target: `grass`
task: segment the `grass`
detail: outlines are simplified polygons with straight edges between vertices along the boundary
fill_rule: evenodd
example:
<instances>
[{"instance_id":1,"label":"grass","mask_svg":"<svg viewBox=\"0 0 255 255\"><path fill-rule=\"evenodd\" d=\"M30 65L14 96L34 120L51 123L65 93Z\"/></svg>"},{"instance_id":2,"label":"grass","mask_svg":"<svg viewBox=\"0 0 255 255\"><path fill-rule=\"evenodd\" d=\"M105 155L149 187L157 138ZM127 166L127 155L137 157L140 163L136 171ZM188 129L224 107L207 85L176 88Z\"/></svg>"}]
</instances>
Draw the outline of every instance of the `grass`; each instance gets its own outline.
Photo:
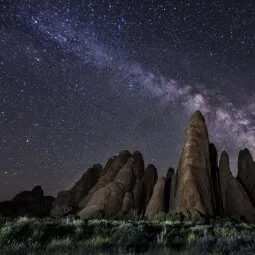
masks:
<instances>
[{"instance_id":1,"label":"grass","mask_svg":"<svg viewBox=\"0 0 255 255\"><path fill-rule=\"evenodd\" d=\"M121 253L138 254L149 254L153 250L161 251L164 254L183 254L190 252L186 254L228 254L232 252L231 254L253 254L255 250L255 225L245 223L222 220L219 219L211 222L181 220L175 215L161 214L156 216L156 220L152 222L144 220L130 220L134 218L136 219L136 215L132 214L125 219L123 216L116 219L93 219L85 221L71 217L55 218L31 218L27 217L13 218L0 218L0 246L1 254L76 254L117 254Z\"/></svg>"}]
</instances>

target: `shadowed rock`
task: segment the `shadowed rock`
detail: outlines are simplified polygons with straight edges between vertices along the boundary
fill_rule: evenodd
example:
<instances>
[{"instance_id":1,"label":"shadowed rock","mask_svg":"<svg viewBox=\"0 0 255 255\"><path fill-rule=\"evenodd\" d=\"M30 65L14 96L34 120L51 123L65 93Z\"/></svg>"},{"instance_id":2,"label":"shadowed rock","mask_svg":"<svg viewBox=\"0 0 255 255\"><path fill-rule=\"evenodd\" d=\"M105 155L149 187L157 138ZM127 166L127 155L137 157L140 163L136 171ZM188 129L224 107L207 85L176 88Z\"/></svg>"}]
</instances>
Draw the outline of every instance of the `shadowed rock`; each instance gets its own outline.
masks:
<instances>
[{"instance_id":1,"label":"shadowed rock","mask_svg":"<svg viewBox=\"0 0 255 255\"><path fill-rule=\"evenodd\" d=\"M132 157L133 163L133 172L135 176L137 179L141 179L143 177L144 171L144 162L142 154L138 151L135 151L132 156L131 159Z\"/></svg>"},{"instance_id":2,"label":"shadowed rock","mask_svg":"<svg viewBox=\"0 0 255 255\"><path fill-rule=\"evenodd\" d=\"M134 208L134 201L132 193L128 192L126 192L123 200L122 205L121 212L124 213L125 213Z\"/></svg>"},{"instance_id":3,"label":"shadowed rock","mask_svg":"<svg viewBox=\"0 0 255 255\"><path fill-rule=\"evenodd\" d=\"M157 214L163 211L164 209L164 199L165 181L165 177L162 177L158 178L157 182L154 187L152 196L146 209L145 216L150 220L152 220L155 216Z\"/></svg>"},{"instance_id":4,"label":"shadowed rock","mask_svg":"<svg viewBox=\"0 0 255 255\"><path fill-rule=\"evenodd\" d=\"M164 193L165 209L164 207L165 212L168 212L169 211L170 197L171 188L172 178L174 174L174 169L170 167L168 171L166 176L165 189Z\"/></svg>"},{"instance_id":5,"label":"shadowed rock","mask_svg":"<svg viewBox=\"0 0 255 255\"><path fill-rule=\"evenodd\" d=\"M222 197L223 209L225 216L231 217L239 219L244 217L248 221L255 222L255 210L247 194L242 186L236 179L232 174L230 168L229 163L229 159L228 154L224 151L221 155L219 166L220 182L221 191Z\"/></svg>"},{"instance_id":6,"label":"shadowed rock","mask_svg":"<svg viewBox=\"0 0 255 255\"><path fill-rule=\"evenodd\" d=\"M243 149L245 150L241 150L238 157L238 170L237 179L242 185L246 191L251 200L254 206L255 204L255 162L253 162L253 159L251 154L249 150L247 149Z\"/></svg>"},{"instance_id":7,"label":"shadowed rock","mask_svg":"<svg viewBox=\"0 0 255 255\"><path fill-rule=\"evenodd\" d=\"M145 209L146 195L146 187L144 183L144 182L139 179L137 179L134 187L132 193L133 193L134 201L134 208L137 212L139 214L144 213Z\"/></svg>"},{"instance_id":8,"label":"shadowed rock","mask_svg":"<svg viewBox=\"0 0 255 255\"><path fill-rule=\"evenodd\" d=\"M97 182L98 181L103 170L102 166L98 164L95 164L85 172L80 180L76 182L74 186L69 190L67 191L63 191L59 192L55 202L55 206L62 207L69 207L69 206L73 207L77 207L82 199L87 195L89 191Z\"/></svg>"},{"instance_id":9,"label":"shadowed rock","mask_svg":"<svg viewBox=\"0 0 255 255\"><path fill-rule=\"evenodd\" d=\"M118 156L114 157L114 158L107 162L107 166L105 168L106 172L102 175L96 184L92 187L87 196L84 197L79 204L79 207L82 208L86 205L91 198L94 193L98 190L102 188L107 184L110 182L112 182L118 173L121 168L125 165L128 159L131 155L129 151L125 150L124 150L120 152Z\"/></svg>"},{"instance_id":10,"label":"shadowed rock","mask_svg":"<svg viewBox=\"0 0 255 255\"><path fill-rule=\"evenodd\" d=\"M218 216L222 215L223 211L222 206L222 201L220 189L219 173L218 162L218 156L217 151L215 146L211 143L209 147L210 153L210 163L211 169L210 167L211 173L211 181L212 185L213 197L214 205L215 215Z\"/></svg>"},{"instance_id":11,"label":"shadowed rock","mask_svg":"<svg viewBox=\"0 0 255 255\"><path fill-rule=\"evenodd\" d=\"M10 217L16 217L26 215L38 217L41 217L48 216L50 211L52 207L52 203L54 202L55 198L51 196L44 196L43 190L40 186L36 186L30 191L24 191L16 195L12 200L8 201L0 202L0 214L1 216Z\"/></svg>"},{"instance_id":12,"label":"shadowed rock","mask_svg":"<svg viewBox=\"0 0 255 255\"><path fill-rule=\"evenodd\" d=\"M150 164L149 164L146 169L143 177L142 180L145 186L146 199L145 200L145 206L147 206L150 200L151 196L153 192L154 185L156 184L158 177L157 170L154 165Z\"/></svg>"},{"instance_id":13,"label":"shadowed rock","mask_svg":"<svg viewBox=\"0 0 255 255\"><path fill-rule=\"evenodd\" d=\"M176 182L174 196L175 194L173 209L174 212L181 212L188 217L192 217L196 215L202 215L208 217L213 216L214 212L213 207L211 182L210 177L210 167L209 144L207 128L204 118L200 111L196 111L192 117L187 128L184 146L179 163L176 175Z\"/></svg>"}]
</instances>

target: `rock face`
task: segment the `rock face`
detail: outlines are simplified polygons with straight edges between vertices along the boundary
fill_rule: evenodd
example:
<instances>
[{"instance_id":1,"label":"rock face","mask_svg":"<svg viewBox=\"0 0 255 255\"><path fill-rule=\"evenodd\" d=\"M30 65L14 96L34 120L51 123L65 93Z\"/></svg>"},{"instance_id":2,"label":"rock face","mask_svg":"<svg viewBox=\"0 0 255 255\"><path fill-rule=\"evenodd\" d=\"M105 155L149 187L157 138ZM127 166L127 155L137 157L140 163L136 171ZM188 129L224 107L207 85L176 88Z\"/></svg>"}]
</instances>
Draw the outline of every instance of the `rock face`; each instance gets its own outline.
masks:
<instances>
[{"instance_id":1,"label":"rock face","mask_svg":"<svg viewBox=\"0 0 255 255\"><path fill-rule=\"evenodd\" d=\"M134 154L126 160L126 164L117 172L113 181L107 183L101 187L100 187L93 193L92 193L84 207L77 215L82 219L86 219L92 216L99 214L107 215L108 216L112 216L117 214L121 211L123 203L124 195L131 192L135 183L135 176L133 172L134 167L137 161L133 159L137 156ZM114 175L107 173L112 170L111 165L108 170L100 179L106 176Z\"/></svg>"},{"instance_id":2,"label":"rock face","mask_svg":"<svg viewBox=\"0 0 255 255\"><path fill-rule=\"evenodd\" d=\"M138 213L139 214L143 214L145 211L146 193L146 187L144 183L144 182L139 179L138 178L132 192L134 199L134 208Z\"/></svg>"},{"instance_id":3,"label":"rock face","mask_svg":"<svg viewBox=\"0 0 255 255\"><path fill-rule=\"evenodd\" d=\"M121 212L124 213L128 212L129 211L134 208L134 200L133 196L131 192L126 192L123 200L122 205Z\"/></svg>"},{"instance_id":4,"label":"rock face","mask_svg":"<svg viewBox=\"0 0 255 255\"><path fill-rule=\"evenodd\" d=\"M76 208L79 204L82 199L87 195L89 191L97 182L98 181L103 170L103 168L100 164L95 164L85 172L80 180L76 182L74 186L69 190L67 191L63 191L59 192L55 201L54 205L60 207L72 207Z\"/></svg>"},{"instance_id":5,"label":"rock face","mask_svg":"<svg viewBox=\"0 0 255 255\"><path fill-rule=\"evenodd\" d=\"M87 196L84 197L79 204L80 209L81 208L84 208L95 192L100 189L107 185L108 183L113 181L116 176L121 168L125 165L128 159L131 155L129 151L125 150L124 150L120 152L119 155L112 158L108 161L106 166L104 170L105 171L96 184L90 190Z\"/></svg>"},{"instance_id":6,"label":"rock face","mask_svg":"<svg viewBox=\"0 0 255 255\"><path fill-rule=\"evenodd\" d=\"M215 216L219 216L222 215L223 211L222 204L222 200L220 188L219 172L218 163L218 154L215 146L211 143L209 147L210 155L210 164L212 189L213 193L214 208L214 212Z\"/></svg>"},{"instance_id":7,"label":"rock face","mask_svg":"<svg viewBox=\"0 0 255 255\"><path fill-rule=\"evenodd\" d=\"M24 191L15 196L12 200L8 201L0 202L0 215L9 217L27 215L38 217L41 217L48 216L50 211L52 207L52 203L54 202L55 198L50 196L44 196L43 190L40 186L36 186L30 191Z\"/></svg>"},{"instance_id":8,"label":"rock face","mask_svg":"<svg viewBox=\"0 0 255 255\"><path fill-rule=\"evenodd\" d=\"M251 200L253 204L254 206L255 204L255 162L253 162L253 159L251 154L249 150L247 149L245 149L240 151L238 159L238 169L237 180L241 183Z\"/></svg>"},{"instance_id":9,"label":"rock face","mask_svg":"<svg viewBox=\"0 0 255 255\"><path fill-rule=\"evenodd\" d=\"M158 177L157 170L154 165L150 164L149 164L146 169L143 177L142 180L145 186L145 202L145 206L147 206L150 200L151 196L153 192L154 185L156 184Z\"/></svg>"},{"instance_id":10,"label":"rock face","mask_svg":"<svg viewBox=\"0 0 255 255\"><path fill-rule=\"evenodd\" d=\"M138 151L135 151L132 156L133 164L133 172L135 176L137 179L141 179L143 177L144 171L144 162L142 154Z\"/></svg>"},{"instance_id":11,"label":"rock face","mask_svg":"<svg viewBox=\"0 0 255 255\"><path fill-rule=\"evenodd\" d=\"M208 217L213 216L214 212L213 207L211 182L210 177L210 164L209 145L208 134L206 124L201 112L197 111L192 117L186 131L185 143L184 146L179 163L176 176L176 180L174 196L174 204L172 210L175 212L181 212L188 217L192 217L196 215L202 215Z\"/></svg>"},{"instance_id":12,"label":"rock face","mask_svg":"<svg viewBox=\"0 0 255 255\"><path fill-rule=\"evenodd\" d=\"M165 177L160 177L154 187L153 192L153 193L150 200L146 210L145 215L149 220L152 220L155 216L157 214L163 211L164 209L164 199L165 181Z\"/></svg>"},{"instance_id":13,"label":"rock face","mask_svg":"<svg viewBox=\"0 0 255 255\"><path fill-rule=\"evenodd\" d=\"M223 211L225 216L231 217L239 219L242 218L248 221L253 222L255 221L255 210L249 198L241 184L240 184L232 174L230 170L228 154L224 151L221 156L219 165L220 183L222 198L223 207Z\"/></svg>"},{"instance_id":14,"label":"rock face","mask_svg":"<svg viewBox=\"0 0 255 255\"><path fill-rule=\"evenodd\" d=\"M107 184L102 188L97 190L86 205L78 214L78 216L82 219L87 219L93 216L99 215L101 214L105 216L112 216L118 214L121 209L122 205L123 198L125 193L124 189L123 184L118 183L114 182L111 182Z\"/></svg>"},{"instance_id":15,"label":"rock face","mask_svg":"<svg viewBox=\"0 0 255 255\"><path fill-rule=\"evenodd\" d=\"M172 182L172 178L174 174L174 169L170 167L168 171L166 176L165 187L164 193L165 209L164 207L165 212L168 212L169 210L170 198L171 186Z\"/></svg>"}]
</instances>

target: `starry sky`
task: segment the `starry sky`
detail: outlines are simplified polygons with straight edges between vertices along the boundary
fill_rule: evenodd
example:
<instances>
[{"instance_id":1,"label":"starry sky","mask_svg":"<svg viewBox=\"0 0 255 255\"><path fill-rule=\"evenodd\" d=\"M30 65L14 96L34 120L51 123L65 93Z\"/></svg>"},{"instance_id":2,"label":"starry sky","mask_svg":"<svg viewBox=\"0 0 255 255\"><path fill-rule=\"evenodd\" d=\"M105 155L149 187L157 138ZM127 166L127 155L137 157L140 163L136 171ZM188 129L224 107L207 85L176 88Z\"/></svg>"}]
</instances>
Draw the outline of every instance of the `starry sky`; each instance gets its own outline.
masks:
<instances>
[{"instance_id":1,"label":"starry sky","mask_svg":"<svg viewBox=\"0 0 255 255\"><path fill-rule=\"evenodd\" d=\"M239 150L248 147L255 158L255 0L234 0L230 1L214 0L171 0L166 1L146 0L142 1L126 0L65 0L61 1L1 0L0 5L0 138L0 200L8 199L21 190L29 189L38 184L42 186L46 194L55 194L59 191L71 187L88 167L95 163L104 164L109 157L123 149L142 151L146 164L154 163L161 175L165 174L169 166L177 166L184 140L184 134L190 115L199 108L205 116L208 125L210 140L214 142L219 152L226 149L230 155L232 171L236 175L236 161Z\"/></svg>"}]
</instances>

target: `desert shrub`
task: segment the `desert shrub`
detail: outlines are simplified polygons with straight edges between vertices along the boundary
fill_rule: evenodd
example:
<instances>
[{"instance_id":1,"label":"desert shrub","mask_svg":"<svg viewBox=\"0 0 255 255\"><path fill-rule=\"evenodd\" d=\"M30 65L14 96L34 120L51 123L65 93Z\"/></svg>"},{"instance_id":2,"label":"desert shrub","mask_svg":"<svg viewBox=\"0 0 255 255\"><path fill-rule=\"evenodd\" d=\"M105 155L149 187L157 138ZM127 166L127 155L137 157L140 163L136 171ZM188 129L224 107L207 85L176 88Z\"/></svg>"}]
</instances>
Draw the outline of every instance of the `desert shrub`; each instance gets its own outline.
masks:
<instances>
[{"instance_id":1,"label":"desert shrub","mask_svg":"<svg viewBox=\"0 0 255 255\"><path fill-rule=\"evenodd\" d=\"M86 240L86 245L94 247L98 247L108 245L110 240L109 237L107 237L100 235L95 235L97 236L92 236L92 237Z\"/></svg>"},{"instance_id":2,"label":"desert shrub","mask_svg":"<svg viewBox=\"0 0 255 255\"><path fill-rule=\"evenodd\" d=\"M128 212L120 214L118 217L118 220L131 221L139 221L140 217L140 216L137 212L136 210L129 210Z\"/></svg>"},{"instance_id":3,"label":"desert shrub","mask_svg":"<svg viewBox=\"0 0 255 255\"><path fill-rule=\"evenodd\" d=\"M193 245L196 241L196 236L194 232L191 232L188 234L187 241L189 245Z\"/></svg>"}]
</instances>

